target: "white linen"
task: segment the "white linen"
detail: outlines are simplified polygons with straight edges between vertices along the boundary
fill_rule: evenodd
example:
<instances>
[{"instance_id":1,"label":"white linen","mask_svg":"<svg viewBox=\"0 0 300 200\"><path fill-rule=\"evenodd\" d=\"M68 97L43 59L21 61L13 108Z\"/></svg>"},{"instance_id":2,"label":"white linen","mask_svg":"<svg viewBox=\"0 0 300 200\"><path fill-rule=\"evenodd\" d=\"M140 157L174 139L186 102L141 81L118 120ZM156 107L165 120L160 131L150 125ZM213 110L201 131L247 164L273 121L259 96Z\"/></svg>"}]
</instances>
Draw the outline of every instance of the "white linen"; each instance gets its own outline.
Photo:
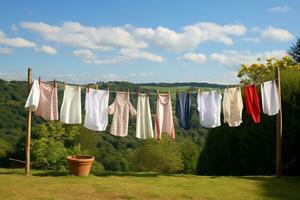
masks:
<instances>
[{"instance_id":1,"label":"white linen","mask_svg":"<svg viewBox=\"0 0 300 200\"><path fill-rule=\"evenodd\" d=\"M264 82L261 86L261 91L262 105L263 113L264 113L270 116L276 115L279 112L280 108L278 94L275 81L273 80L274 81L270 81Z\"/></svg>"},{"instance_id":2,"label":"white linen","mask_svg":"<svg viewBox=\"0 0 300 200\"><path fill-rule=\"evenodd\" d=\"M26 104L25 105L25 109L29 111L36 111L39 104L40 95L40 91L39 82L38 80L34 80L34 81L29 94L27 98Z\"/></svg>"}]
</instances>

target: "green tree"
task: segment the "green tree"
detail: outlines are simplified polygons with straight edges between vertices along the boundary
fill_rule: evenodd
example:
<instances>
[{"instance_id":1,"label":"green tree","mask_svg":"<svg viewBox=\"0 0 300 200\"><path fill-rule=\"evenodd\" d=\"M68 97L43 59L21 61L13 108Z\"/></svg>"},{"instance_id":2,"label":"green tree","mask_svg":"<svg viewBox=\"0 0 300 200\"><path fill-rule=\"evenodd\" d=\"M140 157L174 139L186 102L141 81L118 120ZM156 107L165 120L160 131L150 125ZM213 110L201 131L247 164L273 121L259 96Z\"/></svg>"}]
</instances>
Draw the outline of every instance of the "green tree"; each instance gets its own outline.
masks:
<instances>
[{"instance_id":1,"label":"green tree","mask_svg":"<svg viewBox=\"0 0 300 200\"><path fill-rule=\"evenodd\" d=\"M75 137L79 134L79 128L76 126L65 125L60 122L49 122L39 125L37 133L32 141L32 165L37 168L53 169L60 170L65 169L67 165L66 156L76 154L81 154L80 145L73 142Z\"/></svg>"},{"instance_id":2,"label":"green tree","mask_svg":"<svg viewBox=\"0 0 300 200\"><path fill-rule=\"evenodd\" d=\"M131 162L132 168L136 171L150 171L164 173L174 173L182 171L183 167L182 159L180 150L178 144L167 137L163 137L160 141L154 140L147 140L133 152L133 154L131 157Z\"/></svg>"},{"instance_id":3,"label":"green tree","mask_svg":"<svg viewBox=\"0 0 300 200\"><path fill-rule=\"evenodd\" d=\"M299 63L300 61L300 38L297 38L297 41L293 44L292 45L289 50L288 53L293 59L296 63Z\"/></svg>"},{"instance_id":4,"label":"green tree","mask_svg":"<svg viewBox=\"0 0 300 200\"><path fill-rule=\"evenodd\" d=\"M275 74L275 71L278 67L280 70L289 69L293 69L300 70L300 64L294 64L292 59L288 56L286 56L281 59L277 60L273 59L274 58L267 59L266 63L259 63L259 62L248 65L244 64L242 64L240 68L237 76L240 78L242 83L257 82L261 82L267 79L274 78ZM260 61L260 59L257 60Z\"/></svg>"}]
</instances>

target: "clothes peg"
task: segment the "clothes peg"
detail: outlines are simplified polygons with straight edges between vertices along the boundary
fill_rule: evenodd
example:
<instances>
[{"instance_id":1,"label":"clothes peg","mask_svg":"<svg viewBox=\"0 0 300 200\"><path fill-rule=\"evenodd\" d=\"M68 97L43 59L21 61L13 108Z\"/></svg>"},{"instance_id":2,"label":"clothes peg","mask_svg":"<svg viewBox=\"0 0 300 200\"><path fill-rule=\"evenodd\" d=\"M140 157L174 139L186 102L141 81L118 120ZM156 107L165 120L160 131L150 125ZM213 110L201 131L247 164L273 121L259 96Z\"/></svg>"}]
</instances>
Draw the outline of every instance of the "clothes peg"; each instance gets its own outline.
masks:
<instances>
[{"instance_id":1,"label":"clothes peg","mask_svg":"<svg viewBox=\"0 0 300 200\"><path fill-rule=\"evenodd\" d=\"M137 94L136 92L137 96L139 96L139 87L137 90Z\"/></svg>"},{"instance_id":2,"label":"clothes peg","mask_svg":"<svg viewBox=\"0 0 300 200\"><path fill-rule=\"evenodd\" d=\"M98 83L96 81L96 90L98 90Z\"/></svg>"},{"instance_id":3,"label":"clothes peg","mask_svg":"<svg viewBox=\"0 0 300 200\"><path fill-rule=\"evenodd\" d=\"M54 87L56 87L56 80L54 78Z\"/></svg>"},{"instance_id":4,"label":"clothes peg","mask_svg":"<svg viewBox=\"0 0 300 200\"><path fill-rule=\"evenodd\" d=\"M41 83L41 79L39 75L39 85Z\"/></svg>"},{"instance_id":5,"label":"clothes peg","mask_svg":"<svg viewBox=\"0 0 300 200\"><path fill-rule=\"evenodd\" d=\"M88 92L89 94L89 83L87 86Z\"/></svg>"},{"instance_id":6,"label":"clothes peg","mask_svg":"<svg viewBox=\"0 0 300 200\"><path fill-rule=\"evenodd\" d=\"M178 95L178 87L176 90L176 95Z\"/></svg>"}]
</instances>

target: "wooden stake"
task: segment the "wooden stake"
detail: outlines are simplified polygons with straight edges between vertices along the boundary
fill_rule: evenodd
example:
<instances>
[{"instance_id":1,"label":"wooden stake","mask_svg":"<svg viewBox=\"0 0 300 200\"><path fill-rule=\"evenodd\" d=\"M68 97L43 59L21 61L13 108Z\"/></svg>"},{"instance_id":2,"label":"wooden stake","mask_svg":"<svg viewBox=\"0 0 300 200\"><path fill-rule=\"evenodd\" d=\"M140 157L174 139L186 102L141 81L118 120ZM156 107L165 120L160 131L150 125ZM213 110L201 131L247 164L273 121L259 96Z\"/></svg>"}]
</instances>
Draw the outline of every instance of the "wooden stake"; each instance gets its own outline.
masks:
<instances>
[{"instance_id":1,"label":"wooden stake","mask_svg":"<svg viewBox=\"0 0 300 200\"><path fill-rule=\"evenodd\" d=\"M30 147L31 129L31 111L27 111L27 118L26 137L26 147L25 151L26 155L25 175L28 176L30 175ZM30 68L28 68L28 93L29 95L32 85L32 69Z\"/></svg>"},{"instance_id":2,"label":"wooden stake","mask_svg":"<svg viewBox=\"0 0 300 200\"><path fill-rule=\"evenodd\" d=\"M282 175L282 113L281 94L281 86L280 75L280 71L279 66L275 72L276 84L277 88L278 96L279 101L280 109L277 115L276 116L276 175L277 177L281 177Z\"/></svg>"}]
</instances>

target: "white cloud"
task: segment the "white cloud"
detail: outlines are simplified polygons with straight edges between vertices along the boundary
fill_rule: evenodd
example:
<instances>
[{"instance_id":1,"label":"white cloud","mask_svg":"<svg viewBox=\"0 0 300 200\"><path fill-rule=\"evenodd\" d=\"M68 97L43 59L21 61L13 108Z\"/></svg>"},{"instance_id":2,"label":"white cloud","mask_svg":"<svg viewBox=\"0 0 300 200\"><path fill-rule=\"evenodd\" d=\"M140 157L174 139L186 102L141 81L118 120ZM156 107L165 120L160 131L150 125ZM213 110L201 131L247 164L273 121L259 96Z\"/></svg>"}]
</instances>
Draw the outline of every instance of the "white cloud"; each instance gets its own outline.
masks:
<instances>
[{"instance_id":1,"label":"white cloud","mask_svg":"<svg viewBox=\"0 0 300 200\"><path fill-rule=\"evenodd\" d=\"M43 47L38 47L34 49L38 52L42 52L48 54L53 55L57 54L57 50L55 48L48 46L41 46Z\"/></svg>"},{"instance_id":2,"label":"white cloud","mask_svg":"<svg viewBox=\"0 0 300 200\"><path fill-rule=\"evenodd\" d=\"M213 23L204 22L206 23L199 23L192 25L186 26L182 28L182 32L176 32L167 28L160 26L155 29L149 28L136 28L133 33L135 36L143 39L154 44L157 47L165 50L172 51L184 51L193 50L202 42L208 41L212 41L222 43L226 45L230 45L234 43L231 36L243 36L246 32L246 28L242 25L223 25L223 26Z\"/></svg>"},{"instance_id":3,"label":"white cloud","mask_svg":"<svg viewBox=\"0 0 300 200\"><path fill-rule=\"evenodd\" d=\"M271 58L280 59L284 56L287 55L286 51L282 50L266 51L265 52L251 53L248 51L237 51L234 50L230 51L225 51L222 53L215 53L210 55L210 60L214 61L226 66L234 67L238 66L242 64L251 64L259 61L256 60L260 57L260 62L265 62L267 58L268 59Z\"/></svg>"},{"instance_id":4,"label":"white cloud","mask_svg":"<svg viewBox=\"0 0 300 200\"><path fill-rule=\"evenodd\" d=\"M219 25L214 23L204 22L183 27L181 31L179 32L160 26L156 28L138 28L128 24L123 26L111 27L100 27L84 26L77 22L65 22L60 26L54 26L44 23L22 22L20 27L27 29L40 35L43 39L76 47L86 49L91 49L103 51L109 51L117 49L138 49L147 48L149 44L163 50L174 51L187 51L194 50L201 42L212 41L222 43L226 45L234 44L233 37L238 36L243 36L246 32L246 27L242 25L238 24Z\"/></svg>"},{"instance_id":5,"label":"white cloud","mask_svg":"<svg viewBox=\"0 0 300 200\"><path fill-rule=\"evenodd\" d=\"M84 63L89 64L115 64L133 61L134 60L146 60L148 61L161 63L164 62L164 58L160 56L150 53L151 52L142 51L138 49L120 49L119 53L114 57L110 58L101 58L97 57L94 53L89 50L85 49L78 49L80 50L75 50L73 51L73 55L82 59Z\"/></svg>"},{"instance_id":6,"label":"white cloud","mask_svg":"<svg viewBox=\"0 0 300 200\"><path fill-rule=\"evenodd\" d=\"M0 53L5 54L10 54L14 51L10 48L0 47Z\"/></svg>"},{"instance_id":7,"label":"white cloud","mask_svg":"<svg viewBox=\"0 0 300 200\"><path fill-rule=\"evenodd\" d=\"M261 37L265 39L276 40L274 41L284 42L289 41L293 39L294 39L294 37L289 31L285 29L275 28L271 26L265 29L261 30Z\"/></svg>"},{"instance_id":8,"label":"white cloud","mask_svg":"<svg viewBox=\"0 0 300 200\"><path fill-rule=\"evenodd\" d=\"M19 37L14 38L10 38L6 37L5 33L2 31L0 31L0 44L7 46L14 47L20 47L18 48L27 47L29 48L36 47L36 44L34 43Z\"/></svg>"},{"instance_id":9,"label":"white cloud","mask_svg":"<svg viewBox=\"0 0 300 200\"><path fill-rule=\"evenodd\" d=\"M243 41L256 43L260 43L261 39L258 37L247 37L240 39Z\"/></svg>"},{"instance_id":10,"label":"white cloud","mask_svg":"<svg viewBox=\"0 0 300 200\"><path fill-rule=\"evenodd\" d=\"M115 48L143 48L148 47L146 43L133 37L124 27L95 27L83 26L79 23L75 22L64 22L62 26L52 26L44 23L22 22L20 26L38 34L46 40L69 45L76 47L90 49L94 49L98 50L105 51L111 50Z\"/></svg>"},{"instance_id":11,"label":"white cloud","mask_svg":"<svg viewBox=\"0 0 300 200\"><path fill-rule=\"evenodd\" d=\"M73 51L73 55L75 55L77 57L81 58L85 60L92 60L96 58L96 55L95 57L94 53L89 50L85 49L78 49L80 50L75 50Z\"/></svg>"},{"instance_id":12,"label":"white cloud","mask_svg":"<svg viewBox=\"0 0 300 200\"><path fill-rule=\"evenodd\" d=\"M176 58L179 60L184 60L193 62L197 63L201 63L199 64L206 62L207 58L205 54L199 53L200 54L192 53L187 53L185 54L181 57Z\"/></svg>"},{"instance_id":13,"label":"white cloud","mask_svg":"<svg viewBox=\"0 0 300 200\"><path fill-rule=\"evenodd\" d=\"M289 9L289 7L285 5L281 6L275 6L268 9L269 12L287 12Z\"/></svg>"},{"instance_id":14,"label":"white cloud","mask_svg":"<svg viewBox=\"0 0 300 200\"><path fill-rule=\"evenodd\" d=\"M148 52L135 49L121 49L120 52L121 55L125 57L125 59L134 60L142 59L143 60L147 60L149 61L161 63L164 62L164 58L158 55L153 54Z\"/></svg>"}]
</instances>

